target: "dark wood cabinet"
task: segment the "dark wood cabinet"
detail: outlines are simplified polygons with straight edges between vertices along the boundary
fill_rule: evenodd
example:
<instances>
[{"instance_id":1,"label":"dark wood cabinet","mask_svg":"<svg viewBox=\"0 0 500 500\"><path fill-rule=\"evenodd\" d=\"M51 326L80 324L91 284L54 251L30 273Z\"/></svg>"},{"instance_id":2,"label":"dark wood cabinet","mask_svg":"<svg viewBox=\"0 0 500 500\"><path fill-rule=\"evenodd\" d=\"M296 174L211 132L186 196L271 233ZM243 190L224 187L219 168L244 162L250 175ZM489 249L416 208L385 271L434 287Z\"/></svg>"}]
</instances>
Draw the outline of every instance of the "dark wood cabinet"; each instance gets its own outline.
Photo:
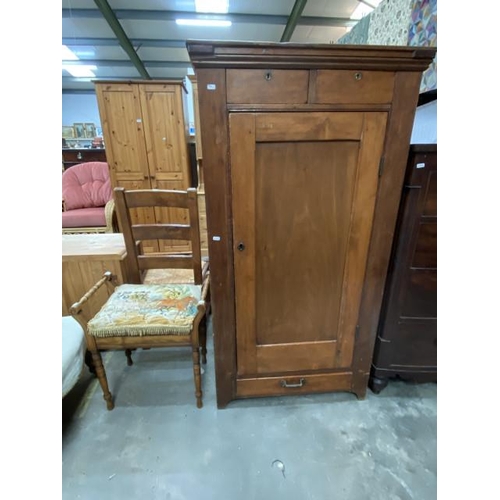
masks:
<instances>
[{"instance_id":1,"label":"dark wood cabinet","mask_svg":"<svg viewBox=\"0 0 500 500\"><path fill-rule=\"evenodd\" d=\"M82 163L87 162L97 161L106 162L106 153L105 149L91 148L83 148L79 149L73 148L62 148L62 155L63 169L65 170L70 167L74 165Z\"/></svg>"},{"instance_id":2,"label":"dark wood cabinet","mask_svg":"<svg viewBox=\"0 0 500 500\"><path fill-rule=\"evenodd\" d=\"M187 47L197 75L206 195L218 408L238 398L350 390L362 399L366 392L385 279L399 203L421 75L434 56L436 49L408 47L376 47L188 41Z\"/></svg>"},{"instance_id":3,"label":"dark wood cabinet","mask_svg":"<svg viewBox=\"0 0 500 500\"><path fill-rule=\"evenodd\" d=\"M407 380L419 382L437 381L437 146L433 144L411 145L408 160L406 174L384 296L369 385L374 392L380 392L387 384L389 378L397 377Z\"/></svg>"}]
</instances>

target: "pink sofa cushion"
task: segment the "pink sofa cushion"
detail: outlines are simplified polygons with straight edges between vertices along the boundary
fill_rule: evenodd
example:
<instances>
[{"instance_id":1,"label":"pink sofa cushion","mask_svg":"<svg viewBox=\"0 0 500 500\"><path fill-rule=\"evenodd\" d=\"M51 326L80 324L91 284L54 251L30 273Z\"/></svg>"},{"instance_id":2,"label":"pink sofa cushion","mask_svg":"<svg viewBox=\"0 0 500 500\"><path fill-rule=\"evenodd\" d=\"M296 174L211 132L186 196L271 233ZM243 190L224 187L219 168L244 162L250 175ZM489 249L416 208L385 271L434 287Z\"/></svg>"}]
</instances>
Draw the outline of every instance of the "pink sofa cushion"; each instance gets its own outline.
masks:
<instances>
[{"instance_id":1,"label":"pink sofa cushion","mask_svg":"<svg viewBox=\"0 0 500 500\"><path fill-rule=\"evenodd\" d=\"M62 196L65 202L66 210L71 210L83 208L102 207L112 198L112 191L107 162L86 162L74 166L67 169L62 175Z\"/></svg>"},{"instance_id":2,"label":"pink sofa cushion","mask_svg":"<svg viewBox=\"0 0 500 500\"><path fill-rule=\"evenodd\" d=\"M91 208L76 209L64 212L62 212L62 228L85 227L106 226L105 211L103 207L95 207Z\"/></svg>"}]
</instances>

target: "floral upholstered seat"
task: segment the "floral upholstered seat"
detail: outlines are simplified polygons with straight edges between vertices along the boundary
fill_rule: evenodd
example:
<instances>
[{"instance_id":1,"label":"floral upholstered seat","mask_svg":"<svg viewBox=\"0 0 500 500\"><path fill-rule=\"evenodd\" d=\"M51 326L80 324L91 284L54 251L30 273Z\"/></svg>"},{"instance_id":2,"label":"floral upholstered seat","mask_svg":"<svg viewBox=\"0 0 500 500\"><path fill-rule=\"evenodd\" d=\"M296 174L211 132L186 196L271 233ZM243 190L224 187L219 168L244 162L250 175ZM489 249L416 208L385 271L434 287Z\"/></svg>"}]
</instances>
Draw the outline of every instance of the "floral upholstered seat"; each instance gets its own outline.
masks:
<instances>
[{"instance_id":1,"label":"floral upholstered seat","mask_svg":"<svg viewBox=\"0 0 500 500\"><path fill-rule=\"evenodd\" d=\"M125 284L117 287L106 303L92 320L88 321L88 333L94 337L165 335L189 335L193 327L193 323L198 311L197 307L201 296L201 285L179 284Z\"/></svg>"}]
</instances>

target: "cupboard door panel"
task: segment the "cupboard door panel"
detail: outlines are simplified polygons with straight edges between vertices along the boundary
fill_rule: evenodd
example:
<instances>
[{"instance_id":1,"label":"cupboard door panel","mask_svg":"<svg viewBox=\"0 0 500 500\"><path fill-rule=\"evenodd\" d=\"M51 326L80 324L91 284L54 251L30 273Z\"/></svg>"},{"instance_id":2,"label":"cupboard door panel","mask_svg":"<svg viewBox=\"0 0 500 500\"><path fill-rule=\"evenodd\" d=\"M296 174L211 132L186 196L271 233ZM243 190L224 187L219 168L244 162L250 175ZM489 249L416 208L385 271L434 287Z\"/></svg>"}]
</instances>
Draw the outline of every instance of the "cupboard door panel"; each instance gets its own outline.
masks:
<instances>
[{"instance_id":1,"label":"cupboard door panel","mask_svg":"<svg viewBox=\"0 0 500 500\"><path fill-rule=\"evenodd\" d=\"M149 174L148 163L144 139L143 121L138 88L136 84L106 84L96 85L96 91L106 147L106 154L110 169L110 173L113 186L119 186L121 180L149 180Z\"/></svg>"},{"instance_id":2,"label":"cupboard door panel","mask_svg":"<svg viewBox=\"0 0 500 500\"><path fill-rule=\"evenodd\" d=\"M145 141L146 143L150 174L153 179L153 185L162 180L170 180L172 176L181 181L181 189L187 189L189 185L189 158L187 146L185 123L183 116L183 111L180 87L166 84L162 85L149 85L145 84L140 87L141 104L144 117Z\"/></svg>"},{"instance_id":3,"label":"cupboard door panel","mask_svg":"<svg viewBox=\"0 0 500 500\"><path fill-rule=\"evenodd\" d=\"M257 143L255 166L255 219L258 225L255 231L255 274L258 281L256 332L258 345L283 343L299 341L336 340L334 333L338 322L344 266L349 233L350 212L352 204L359 146L359 142L303 142Z\"/></svg>"},{"instance_id":4,"label":"cupboard door panel","mask_svg":"<svg viewBox=\"0 0 500 500\"><path fill-rule=\"evenodd\" d=\"M287 113L230 114L230 133L236 309L237 361L238 375L243 376L262 373L298 371L315 364L314 353L318 354L317 369L331 369L350 366L371 229L386 120L386 113L311 113L289 115L290 126L286 127ZM299 134L292 125L300 119L301 114L305 115ZM269 129L272 139L267 134L265 124L273 124Z\"/></svg>"}]
</instances>

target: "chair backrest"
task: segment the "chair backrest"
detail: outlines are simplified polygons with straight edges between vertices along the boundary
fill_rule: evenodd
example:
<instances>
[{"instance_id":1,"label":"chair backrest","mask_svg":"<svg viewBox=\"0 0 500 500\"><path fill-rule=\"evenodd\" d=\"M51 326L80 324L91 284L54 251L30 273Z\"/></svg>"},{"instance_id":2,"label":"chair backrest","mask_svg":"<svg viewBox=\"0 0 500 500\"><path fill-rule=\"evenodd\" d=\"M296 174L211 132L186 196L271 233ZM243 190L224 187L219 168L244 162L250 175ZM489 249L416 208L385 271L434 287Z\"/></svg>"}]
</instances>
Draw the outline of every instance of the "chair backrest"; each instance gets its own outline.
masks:
<instances>
[{"instance_id":1,"label":"chair backrest","mask_svg":"<svg viewBox=\"0 0 500 500\"><path fill-rule=\"evenodd\" d=\"M142 283L141 274L148 269L166 269L170 268L183 269L193 269L195 284L202 284L201 251L198 212L197 191L194 187L184 191L150 189L144 190L128 190L117 186L114 190L117 216L123 233L126 247L130 281L134 283ZM189 213L189 224L169 224L163 223L141 224L134 224L131 209L148 207L186 209ZM143 254L141 240L191 240L191 252L178 254L170 253Z\"/></svg>"},{"instance_id":2,"label":"chair backrest","mask_svg":"<svg viewBox=\"0 0 500 500\"><path fill-rule=\"evenodd\" d=\"M62 175L62 196L64 200L66 210L70 210L84 208L104 207L113 195L109 173L109 168L107 162L84 162L73 166L64 171Z\"/></svg>"}]
</instances>

